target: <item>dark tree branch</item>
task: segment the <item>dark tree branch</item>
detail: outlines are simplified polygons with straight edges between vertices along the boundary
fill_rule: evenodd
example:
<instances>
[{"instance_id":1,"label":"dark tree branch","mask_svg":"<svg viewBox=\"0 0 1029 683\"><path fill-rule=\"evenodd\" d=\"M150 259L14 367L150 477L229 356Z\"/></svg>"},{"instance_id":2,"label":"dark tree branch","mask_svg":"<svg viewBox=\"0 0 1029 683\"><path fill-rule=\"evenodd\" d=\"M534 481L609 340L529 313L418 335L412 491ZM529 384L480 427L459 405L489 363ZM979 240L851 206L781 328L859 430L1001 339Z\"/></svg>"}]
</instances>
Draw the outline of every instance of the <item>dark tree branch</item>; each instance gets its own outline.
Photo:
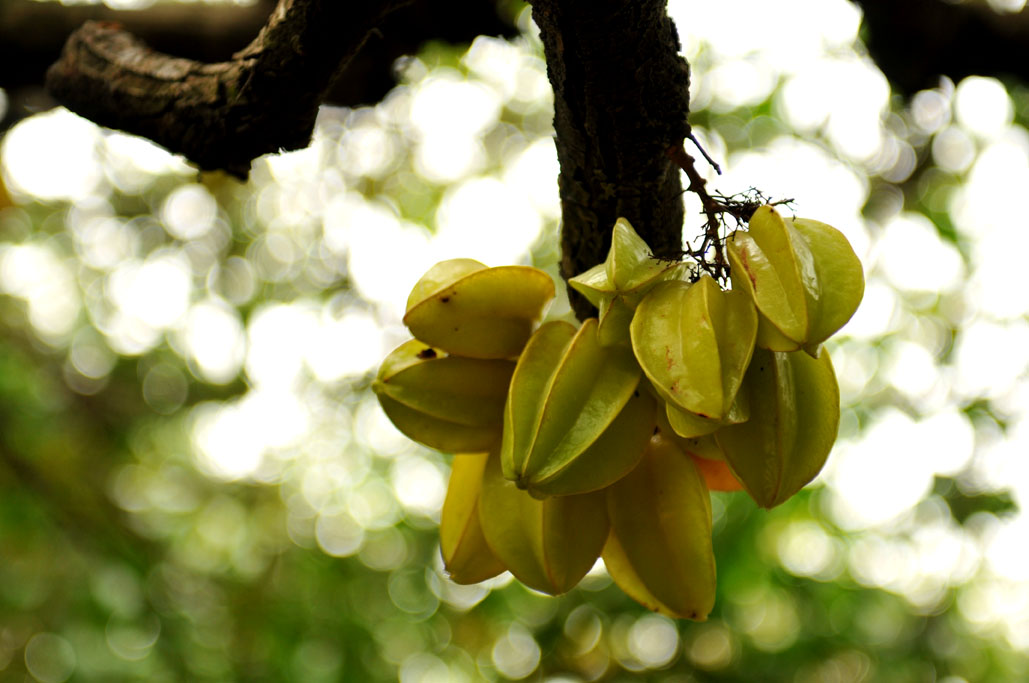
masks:
<instances>
[{"instance_id":1,"label":"dark tree branch","mask_svg":"<svg viewBox=\"0 0 1029 683\"><path fill-rule=\"evenodd\" d=\"M161 2L142 10L116 10L101 4L70 5L34 0L1 0L0 5L0 54L4 67L0 72L0 86L11 89L31 85L42 85L47 67L57 59L67 38L84 23L92 20L116 23L157 50L186 58L210 62L223 61L250 42L267 20L278 0L261 0L247 6L200 3Z\"/></svg>"},{"instance_id":2,"label":"dark tree branch","mask_svg":"<svg viewBox=\"0 0 1029 683\"><path fill-rule=\"evenodd\" d=\"M269 15L277 0L262 0L246 7L204 4L160 3L144 10L115 10L100 4L72 5L34 0L0 0L0 85L7 93L9 107L0 117L0 134L26 116L52 108L56 103L43 88L47 68L57 60L68 37L86 21L95 20L118 23L157 50L200 61L223 61L252 40Z\"/></svg>"},{"instance_id":3,"label":"dark tree branch","mask_svg":"<svg viewBox=\"0 0 1029 683\"><path fill-rule=\"evenodd\" d=\"M1029 83L1029 60L1023 59L1029 40L1029 10L1013 14L997 13L985 2L968 2L960 4L938 0L852 0L863 9L866 45L873 59L898 91L905 94L936 86L940 76L945 75L956 81L970 75L1009 76Z\"/></svg>"},{"instance_id":4,"label":"dark tree branch","mask_svg":"<svg viewBox=\"0 0 1029 683\"><path fill-rule=\"evenodd\" d=\"M202 62L225 62L255 37L275 6L277 0L263 0L248 6L162 2L142 10L114 10L102 5L65 5L34 0L0 0L0 64L0 87L6 89L12 105L0 124L0 133L25 115L57 105L42 89L47 68L57 60L68 37L87 20L114 22L156 51ZM414 54L426 42L436 40L452 43L467 43L479 35L500 35L511 38L518 33L511 18L501 17L495 4L481 0L452 0L444 13L433 0L415 0L387 16L324 95L324 104L355 106L380 101L396 83L393 64L400 56Z\"/></svg>"},{"instance_id":5,"label":"dark tree branch","mask_svg":"<svg viewBox=\"0 0 1029 683\"><path fill-rule=\"evenodd\" d=\"M358 54L334 82L326 94L324 104L353 106L378 102L396 85L394 63L400 57L417 53L420 47L431 40L454 44L470 43L476 36L485 35L513 38L519 34L513 18L502 17L496 0L448 0L444 8L435 0L415 0L408 5L390 14L372 35Z\"/></svg>"},{"instance_id":6,"label":"dark tree branch","mask_svg":"<svg viewBox=\"0 0 1029 683\"><path fill-rule=\"evenodd\" d=\"M682 254L683 203L679 170L666 154L668 147L681 144L689 133L689 66L680 55L676 28L666 13L664 0L533 0L533 16L541 31L549 77L555 93L555 130L560 169L559 183L562 208L562 274L567 279L605 260L615 219L626 217L659 257L676 258ZM592 306L570 289L573 306L580 319L593 314Z\"/></svg>"},{"instance_id":7,"label":"dark tree branch","mask_svg":"<svg viewBox=\"0 0 1029 683\"><path fill-rule=\"evenodd\" d=\"M335 74L350 62L385 15L409 0L342 2L335 0L281 0L257 37L228 62L203 63L155 52L117 25L89 21L68 39L60 60L47 71L47 88L62 104L102 125L145 136L207 169L222 168L245 178L253 159L265 153L304 148L309 143L318 107Z\"/></svg>"}]
</instances>

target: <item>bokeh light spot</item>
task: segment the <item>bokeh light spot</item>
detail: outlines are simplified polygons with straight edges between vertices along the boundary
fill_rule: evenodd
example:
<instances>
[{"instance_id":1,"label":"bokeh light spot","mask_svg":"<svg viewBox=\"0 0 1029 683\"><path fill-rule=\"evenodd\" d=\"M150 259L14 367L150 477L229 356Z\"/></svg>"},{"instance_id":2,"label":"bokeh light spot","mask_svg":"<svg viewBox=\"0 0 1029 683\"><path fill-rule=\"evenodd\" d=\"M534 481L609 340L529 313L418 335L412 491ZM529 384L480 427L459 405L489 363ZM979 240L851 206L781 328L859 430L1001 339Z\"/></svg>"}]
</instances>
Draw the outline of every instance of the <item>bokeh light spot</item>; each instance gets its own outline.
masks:
<instances>
[{"instance_id":1,"label":"bokeh light spot","mask_svg":"<svg viewBox=\"0 0 1029 683\"><path fill-rule=\"evenodd\" d=\"M631 654L643 664L649 668L661 668L670 664L678 652L679 642L678 632L673 622L665 616L651 614L643 616L634 623L628 634L628 647Z\"/></svg>"},{"instance_id":2,"label":"bokeh light spot","mask_svg":"<svg viewBox=\"0 0 1029 683\"><path fill-rule=\"evenodd\" d=\"M96 125L62 108L56 108L51 111L24 119L7 132L0 147L0 160L5 168L13 191L26 193L44 201L83 199L96 192L102 180L101 166L98 162L97 148L100 143L99 131Z\"/></svg>"},{"instance_id":3,"label":"bokeh light spot","mask_svg":"<svg viewBox=\"0 0 1029 683\"><path fill-rule=\"evenodd\" d=\"M195 184L187 184L178 187L167 196L161 209L161 214L166 228L173 237L182 240L189 240L201 237L212 229L217 213L217 205L215 199L203 185Z\"/></svg>"},{"instance_id":4,"label":"bokeh light spot","mask_svg":"<svg viewBox=\"0 0 1029 683\"><path fill-rule=\"evenodd\" d=\"M970 76L959 83L955 92L955 108L957 117L960 123L972 132L985 138L997 137L1006 129L1013 117L1013 105L1003 85L994 78L978 76Z\"/></svg>"},{"instance_id":5,"label":"bokeh light spot","mask_svg":"<svg viewBox=\"0 0 1029 683\"><path fill-rule=\"evenodd\" d=\"M522 626L514 624L494 643L491 653L493 663L497 670L508 679L519 680L527 677L535 671L540 662L541 652L538 644L529 632Z\"/></svg>"},{"instance_id":6,"label":"bokeh light spot","mask_svg":"<svg viewBox=\"0 0 1029 683\"><path fill-rule=\"evenodd\" d=\"M77 662L76 653L70 642L61 636L53 633L37 633L31 637L25 647L24 655L26 667L33 677L41 683L62 683L70 678L76 668Z\"/></svg>"},{"instance_id":7,"label":"bokeh light spot","mask_svg":"<svg viewBox=\"0 0 1029 683\"><path fill-rule=\"evenodd\" d=\"M686 652L691 662L698 667L707 670L714 671L726 668L731 664L734 653L733 643L731 634L724 624L714 621L696 629Z\"/></svg>"}]
</instances>

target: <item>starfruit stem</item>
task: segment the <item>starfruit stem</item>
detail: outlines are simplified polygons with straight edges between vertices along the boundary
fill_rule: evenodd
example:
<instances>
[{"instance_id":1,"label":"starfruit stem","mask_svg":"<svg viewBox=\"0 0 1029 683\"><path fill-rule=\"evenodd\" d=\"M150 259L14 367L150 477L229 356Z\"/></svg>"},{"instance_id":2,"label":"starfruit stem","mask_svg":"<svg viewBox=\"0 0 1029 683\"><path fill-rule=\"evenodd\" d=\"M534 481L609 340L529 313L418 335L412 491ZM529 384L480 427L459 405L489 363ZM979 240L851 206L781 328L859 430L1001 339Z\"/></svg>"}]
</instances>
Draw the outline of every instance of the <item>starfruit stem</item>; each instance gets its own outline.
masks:
<instances>
[{"instance_id":1,"label":"starfruit stem","mask_svg":"<svg viewBox=\"0 0 1029 683\"><path fill-rule=\"evenodd\" d=\"M707 219L704 228L705 237L700 249L701 254L700 263L716 280L723 282L728 278L729 270L723 251L723 245L719 230L721 226L720 214L724 212L717 201L707 192L706 186L707 182L700 174L696 167L695 159L686 152L683 145L671 145L666 152L669 158L686 173L689 183L687 190L696 194L701 202L704 213ZM691 133L689 136L720 175L720 168L710 158ZM708 264L703 257L710 245L714 247L715 254L713 264Z\"/></svg>"},{"instance_id":2,"label":"starfruit stem","mask_svg":"<svg viewBox=\"0 0 1029 683\"><path fill-rule=\"evenodd\" d=\"M730 267L725 256L723 231L725 227L724 214L734 217L738 225L748 221L758 207L765 204L778 205L792 203L792 199L770 201L759 191L753 188L747 193L726 196L720 193L710 194L706 189L707 182L697 170L695 159L686 152L682 144L667 147L666 154L670 160L686 173L689 183L687 191L695 193L700 200L705 218L703 238L699 247L691 249L688 241L685 253L694 258L703 270L724 286L729 280ZM708 162L721 175L721 170L691 132L686 137L694 143ZM713 248L714 252L713 260L708 258L708 251Z\"/></svg>"}]
</instances>

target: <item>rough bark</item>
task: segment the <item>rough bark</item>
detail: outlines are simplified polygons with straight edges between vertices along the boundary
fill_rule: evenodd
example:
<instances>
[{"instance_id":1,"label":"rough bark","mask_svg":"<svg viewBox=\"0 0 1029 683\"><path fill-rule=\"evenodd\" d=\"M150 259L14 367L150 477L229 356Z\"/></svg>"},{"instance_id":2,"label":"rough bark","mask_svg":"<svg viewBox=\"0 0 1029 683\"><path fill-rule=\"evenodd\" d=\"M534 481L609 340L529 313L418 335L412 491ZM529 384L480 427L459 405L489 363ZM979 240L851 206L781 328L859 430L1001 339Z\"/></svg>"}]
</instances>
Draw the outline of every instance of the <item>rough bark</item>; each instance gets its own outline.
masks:
<instances>
[{"instance_id":1,"label":"rough bark","mask_svg":"<svg viewBox=\"0 0 1029 683\"><path fill-rule=\"evenodd\" d=\"M145 136L207 169L222 168L245 178L253 159L265 153L304 148L309 143L317 110L334 75L354 57L384 16L408 0L345 2L336 0L281 0L256 38L229 61L216 63L198 62L155 52L119 26L101 22L88 22L70 37L59 60L47 71L47 89L65 106L102 125Z\"/></svg>"},{"instance_id":2,"label":"rough bark","mask_svg":"<svg viewBox=\"0 0 1029 683\"><path fill-rule=\"evenodd\" d=\"M35 0L0 0L0 86L6 90L12 105L0 122L0 133L25 115L57 105L42 89L47 68L57 60L69 36L88 20L118 23L128 32L156 51L201 62L226 62L255 37L277 4L276 0L261 0L249 6L164 2L139 10L115 10L102 5L65 5ZM432 0L414 0L386 17L324 94L324 104L351 106L379 102L395 84L394 61L403 55L415 54L422 44L434 40L465 44L479 35L515 36L518 32L510 17L502 17L494 3L481 0L450 0L446 13Z\"/></svg>"},{"instance_id":3,"label":"rough bark","mask_svg":"<svg viewBox=\"0 0 1029 683\"><path fill-rule=\"evenodd\" d=\"M276 5L276 0L262 0L246 6L199 3L159 3L143 10L116 10L101 4L66 5L58 2L40 2L36 0L0 0L0 59L5 66L0 72L0 86L7 88L42 84L47 67L57 59L66 40L78 27L91 20L116 23L157 50L186 58L212 62L228 59L232 53L246 46L258 32Z\"/></svg>"},{"instance_id":4,"label":"rough bark","mask_svg":"<svg viewBox=\"0 0 1029 683\"><path fill-rule=\"evenodd\" d=\"M676 27L665 12L665 0L533 0L533 16L541 31L549 77L555 93L555 131L560 170L559 184L562 208L562 275L567 279L605 260L613 224L618 217L626 217L659 257L680 257L682 246L683 206L679 169L667 156L669 148L680 147L689 132L689 66L680 54ZM580 319L593 313L591 305L571 290L573 306Z\"/></svg>"}]
</instances>

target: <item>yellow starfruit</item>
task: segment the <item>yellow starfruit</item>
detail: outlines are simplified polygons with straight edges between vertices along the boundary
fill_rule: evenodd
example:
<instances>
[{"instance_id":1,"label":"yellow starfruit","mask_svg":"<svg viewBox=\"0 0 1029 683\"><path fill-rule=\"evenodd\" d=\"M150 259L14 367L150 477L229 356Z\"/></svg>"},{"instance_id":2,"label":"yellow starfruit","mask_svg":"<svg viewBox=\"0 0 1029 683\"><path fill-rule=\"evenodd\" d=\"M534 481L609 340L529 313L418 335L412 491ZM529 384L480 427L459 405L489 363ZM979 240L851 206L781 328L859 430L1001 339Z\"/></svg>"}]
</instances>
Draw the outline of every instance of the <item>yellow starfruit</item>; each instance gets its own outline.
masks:
<instances>
[{"instance_id":1,"label":"yellow starfruit","mask_svg":"<svg viewBox=\"0 0 1029 683\"><path fill-rule=\"evenodd\" d=\"M712 608L715 597L715 564L711 538L712 528L711 505L708 490L694 461L669 440L656 434L639 466L628 475L606 490L611 532L602 554L609 573L617 585L630 596L648 608L670 616L704 621Z\"/></svg>"},{"instance_id":2,"label":"yellow starfruit","mask_svg":"<svg viewBox=\"0 0 1029 683\"><path fill-rule=\"evenodd\" d=\"M544 314L555 294L554 282L544 271L526 266L507 266L491 268L471 259L456 259L438 263L421 278L409 296L404 322L416 339L454 355L472 358L497 359L517 357Z\"/></svg>"},{"instance_id":3,"label":"yellow starfruit","mask_svg":"<svg viewBox=\"0 0 1029 683\"><path fill-rule=\"evenodd\" d=\"M394 350L382 364L372 386L385 413L399 430L412 439L427 446L450 452L486 451L500 440L508 385L515 368L514 361L495 359L478 359L450 356L417 340L410 340Z\"/></svg>"},{"instance_id":4,"label":"yellow starfruit","mask_svg":"<svg viewBox=\"0 0 1029 683\"><path fill-rule=\"evenodd\" d=\"M439 529L441 553L447 573L454 582L461 584L477 583L502 573L506 568L496 557L488 545L483 534L479 514L479 505L483 476L489 453L455 455L453 462L447 492L442 508Z\"/></svg>"},{"instance_id":5,"label":"yellow starfruit","mask_svg":"<svg viewBox=\"0 0 1029 683\"><path fill-rule=\"evenodd\" d=\"M553 595L564 593L572 589L593 566L608 536L609 527L604 491L537 499L504 478L497 453L493 453L486 464L479 503L480 519L484 536L493 553L519 581L533 589Z\"/></svg>"}]
</instances>

